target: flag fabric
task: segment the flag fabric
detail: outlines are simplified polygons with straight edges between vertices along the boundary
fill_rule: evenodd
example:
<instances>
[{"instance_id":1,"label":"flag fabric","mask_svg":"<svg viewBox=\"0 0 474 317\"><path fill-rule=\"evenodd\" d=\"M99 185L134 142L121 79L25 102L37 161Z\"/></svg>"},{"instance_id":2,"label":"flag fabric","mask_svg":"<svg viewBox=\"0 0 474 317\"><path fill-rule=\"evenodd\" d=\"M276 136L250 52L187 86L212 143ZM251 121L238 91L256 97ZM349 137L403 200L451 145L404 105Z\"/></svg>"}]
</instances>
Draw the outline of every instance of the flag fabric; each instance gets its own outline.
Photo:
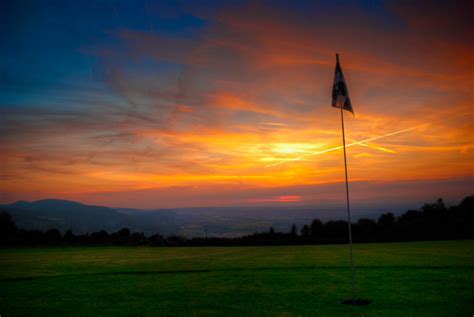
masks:
<instances>
[{"instance_id":1,"label":"flag fabric","mask_svg":"<svg viewBox=\"0 0 474 317\"><path fill-rule=\"evenodd\" d=\"M339 62L339 57L336 53L336 64L334 81L332 95L332 107L341 108L344 110L350 111L353 115L354 114L346 83L343 74L342 69Z\"/></svg>"}]
</instances>

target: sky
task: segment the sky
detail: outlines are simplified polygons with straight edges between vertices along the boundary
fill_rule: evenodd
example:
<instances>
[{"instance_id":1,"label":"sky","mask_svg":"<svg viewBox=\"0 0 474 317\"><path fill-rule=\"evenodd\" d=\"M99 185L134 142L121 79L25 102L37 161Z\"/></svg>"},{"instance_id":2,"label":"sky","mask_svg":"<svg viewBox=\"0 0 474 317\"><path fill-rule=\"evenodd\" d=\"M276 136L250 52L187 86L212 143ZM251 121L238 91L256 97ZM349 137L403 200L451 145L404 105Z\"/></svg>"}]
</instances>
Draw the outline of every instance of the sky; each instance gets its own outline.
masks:
<instances>
[{"instance_id":1,"label":"sky","mask_svg":"<svg viewBox=\"0 0 474 317\"><path fill-rule=\"evenodd\" d=\"M442 197L453 203L474 192L474 114L473 109L474 63L472 1L158 1L144 0L130 1L104 0L100 1L1 1L0 13L0 203L51 198L69 199L91 204L121 207L150 208L257 205L311 205L344 203L344 168L340 112L330 106L335 64L335 52L339 54L355 114L344 113L351 198L354 203L380 205L433 200Z\"/></svg>"}]
</instances>

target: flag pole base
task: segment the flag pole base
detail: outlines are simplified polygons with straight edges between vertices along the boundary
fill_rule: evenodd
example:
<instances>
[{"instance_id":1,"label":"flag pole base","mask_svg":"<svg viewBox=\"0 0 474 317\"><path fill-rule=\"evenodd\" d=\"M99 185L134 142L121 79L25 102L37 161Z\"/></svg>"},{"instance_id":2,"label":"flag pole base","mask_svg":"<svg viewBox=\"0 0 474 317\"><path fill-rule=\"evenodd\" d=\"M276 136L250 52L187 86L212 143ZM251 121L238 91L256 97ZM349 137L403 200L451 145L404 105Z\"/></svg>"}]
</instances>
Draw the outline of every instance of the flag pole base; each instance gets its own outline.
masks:
<instances>
[{"instance_id":1,"label":"flag pole base","mask_svg":"<svg viewBox=\"0 0 474 317\"><path fill-rule=\"evenodd\" d=\"M342 304L349 305L359 306L368 305L371 303L372 303L372 301L368 299L348 299L341 301Z\"/></svg>"}]
</instances>

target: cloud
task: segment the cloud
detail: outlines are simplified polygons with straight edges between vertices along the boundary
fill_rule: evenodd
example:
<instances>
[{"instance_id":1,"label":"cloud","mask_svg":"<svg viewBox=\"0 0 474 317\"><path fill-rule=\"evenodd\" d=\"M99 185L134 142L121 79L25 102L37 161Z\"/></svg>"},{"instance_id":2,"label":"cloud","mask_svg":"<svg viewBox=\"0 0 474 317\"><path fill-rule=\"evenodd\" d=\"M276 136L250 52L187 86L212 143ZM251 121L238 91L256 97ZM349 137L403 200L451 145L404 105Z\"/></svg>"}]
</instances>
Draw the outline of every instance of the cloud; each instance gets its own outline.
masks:
<instances>
[{"instance_id":1,"label":"cloud","mask_svg":"<svg viewBox=\"0 0 474 317\"><path fill-rule=\"evenodd\" d=\"M211 203L211 198L199 199L210 188L223 188L229 192L222 203L230 204L261 199L286 200L280 197L301 197L301 202L308 201L296 186L313 186L342 180L340 121L339 113L329 106L335 51L340 53L357 117L346 117L347 141L355 144L349 148L350 180L362 182L416 181L472 177L473 137L472 88L473 84L472 25L464 10L448 5L438 10L434 4L423 3L423 8L396 1L382 4L375 12L354 5L338 8L338 19L345 23L335 23L332 5L300 7L290 10L278 4L256 3L222 6L219 10L205 13L206 26L190 36L182 34L172 36L123 27L108 31L109 40L98 44L81 46L81 53L98 59L94 73L101 84L96 86L59 86L49 89L48 97L37 98L42 106L32 104L17 108L2 103L0 123L1 174L8 180L0 188L15 197L19 193L61 194L70 197L92 197L94 191L108 205L121 195L130 199L139 191L157 188L165 193L182 188L167 199L167 206L182 204L181 199L201 205ZM158 197L146 194L144 205L160 204ZM244 195L248 186L260 194L249 197ZM265 189L293 187L298 189L279 192ZM374 138L402 130L406 132L379 139ZM157 11L150 7L149 15Z\"/></svg>"}]
</instances>

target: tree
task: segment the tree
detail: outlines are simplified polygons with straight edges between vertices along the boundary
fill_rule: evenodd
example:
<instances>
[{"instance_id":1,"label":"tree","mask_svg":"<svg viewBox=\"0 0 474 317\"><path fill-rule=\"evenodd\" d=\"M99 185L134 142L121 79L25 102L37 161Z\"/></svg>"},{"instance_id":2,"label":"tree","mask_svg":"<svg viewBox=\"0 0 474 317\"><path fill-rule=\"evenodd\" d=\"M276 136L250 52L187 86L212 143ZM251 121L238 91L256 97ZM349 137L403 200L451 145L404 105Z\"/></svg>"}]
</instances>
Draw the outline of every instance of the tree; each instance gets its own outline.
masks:
<instances>
[{"instance_id":1,"label":"tree","mask_svg":"<svg viewBox=\"0 0 474 317\"><path fill-rule=\"evenodd\" d=\"M311 229L310 227L311 235L313 238L320 237L322 234L323 229L323 225L321 221L318 219L314 219L311 224Z\"/></svg>"},{"instance_id":2,"label":"tree","mask_svg":"<svg viewBox=\"0 0 474 317\"><path fill-rule=\"evenodd\" d=\"M45 242L48 244L57 244L61 242L61 237L62 239L61 233L56 229L50 229L43 235L44 237Z\"/></svg>"},{"instance_id":3,"label":"tree","mask_svg":"<svg viewBox=\"0 0 474 317\"><path fill-rule=\"evenodd\" d=\"M160 246L164 245L164 237L162 235L158 234L155 234L149 237L149 243L154 246Z\"/></svg>"},{"instance_id":4,"label":"tree","mask_svg":"<svg viewBox=\"0 0 474 317\"><path fill-rule=\"evenodd\" d=\"M120 229L117 233L118 235L122 237L126 237L129 238L131 234L129 229L127 228L124 228Z\"/></svg>"},{"instance_id":5,"label":"tree","mask_svg":"<svg viewBox=\"0 0 474 317\"><path fill-rule=\"evenodd\" d=\"M393 241L395 238L395 233L396 219L393 213L385 213L380 216L377 222L377 234L380 239L384 241Z\"/></svg>"},{"instance_id":6,"label":"tree","mask_svg":"<svg viewBox=\"0 0 474 317\"><path fill-rule=\"evenodd\" d=\"M469 239L474 238L474 194L463 199L459 205L460 206L451 207L450 210L451 211L453 220L452 221L452 236L460 238Z\"/></svg>"},{"instance_id":7,"label":"tree","mask_svg":"<svg viewBox=\"0 0 474 317\"><path fill-rule=\"evenodd\" d=\"M311 235L311 229L309 225L305 224L301 229L300 232L301 236L305 238L309 238Z\"/></svg>"},{"instance_id":8,"label":"tree","mask_svg":"<svg viewBox=\"0 0 474 317\"><path fill-rule=\"evenodd\" d=\"M449 230L446 230L448 225L449 217L446 206L440 197L435 203L430 203L424 204L421 210L421 222L422 222L420 230L418 232L422 231L422 237L419 238L428 239L434 239L447 238L449 235Z\"/></svg>"},{"instance_id":9,"label":"tree","mask_svg":"<svg viewBox=\"0 0 474 317\"><path fill-rule=\"evenodd\" d=\"M91 233L90 238L90 240L92 244L103 245L109 243L110 239L109 235L106 231L102 230L100 231Z\"/></svg>"},{"instance_id":10,"label":"tree","mask_svg":"<svg viewBox=\"0 0 474 317\"><path fill-rule=\"evenodd\" d=\"M127 245L131 234L129 229L127 228L122 228L117 232L112 234L112 239L116 241L115 242L121 245Z\"/></svg>"},{"instance_id":11,"label":"tree","mask_svg":"<svg viewBox=\"0 0 474 317\"><path fill-rule=\"evenodd\" d=\"M459 206L461 208L465 208L471 210L473 210L474 208L474 195L472 195L464 198L461 202Z\"/></svg>"},{"instance_id":12,"label":"tree","mask_svg":"<svg viewBox=\"0 0 474 317\"><path fill-rule=\"evenodd\" d=\"M273 235L274 234L274 230L273 226L271 226L269 232L270 235Z\"/></svg>"},{"instance_id":13,"label":"tree","mask_svg":"<svg viewBox=\"0 0 474 317\"><path fill-rule=\"evenodd\" d=\"M63 237L64 242L67 244L73 244L75 242L75 238L76 238L71 229L68 229L65 233Z\"/></svg>"},{"instance_id":14,"label":"tree","mask_svg":"<svg viewBox=\"0 0 474 317\"><path fill-rule=\"evenodd\" d=\"M422 208L421 207L422 212L427 213L435 213L437 214L442 213L446 211L446 207L441 197L434 203L428 203L424 204Z\"/></svg>"},{"instance_id":15,"label":"tree","mask_svg":"<svg viewBox=\"0 0 474 317\"><path fill-rule=\"evenodd\" d=\"M332 242L346 242L348 239L348 224L347 222L342 220L337 220L339 221L328 221L328 222L324 224L323 237L326 240L328 240Z\"/></svg>"},{"instance_id":16,"label":"tree","mask_svg":"<svg viewBox=\"0 0 474 317\"><path fill-rule=\"evenodd\" d=\"M378 220L378 225L381 229L385 229L392 228L395 224L395 218L393 214L394 213L385 213L380 216Z\"/></svg>"},{"instance_id":17,"label":"tree","mask_svg":"<svg viewBox=\"0 0 474 317\"><path fill-rule=\"evenodd\" d=\"M146 238L143 232L135 232L131 234L129 242L132 245L141 245L145 243L146 239Z\"/></svg>"},{"instance_id":18,"label":"tree","mask_svg":"<svg viewBox=\"0 0 474 317\"><path fill-rule=\"evenodd\" d=\"M397 222L400 224L405 225L414 225L420 222L421 218L421 212L417 210L409 210L397 218Z\"/></svg>"},{"instance_id":19,"label":"tree","mask_svg":"<svg viewBox=\"0 0 474 317\"><path fill-rule=\"evenodd\" d=\"M297 227L294 223L291 228L290 234L295 237L299 234L298 233Z\"/></svg>"},{"instance_id":20,"label":"tree","mask_svg":"<svg viewBox=\"0 0 474 317\"><path fill-rule=\"evenodd\" d=\"M375 239L377 224L374 220L365 218L363 218L358 220L354 228L355 229L354 236L359 238L359 241L370 241Z\"/></svg>"},{"instance_id":21,"label":"tree","mask_svg":"<svg viewBox=\"0 0 474 317\"><path fill-rule=\"evenodd\" d=\"M15 234L17 230L16 226L9 213L5 212L1 212L0 215L0 243L7 243Z\"/></svg>"}]
</instances>

